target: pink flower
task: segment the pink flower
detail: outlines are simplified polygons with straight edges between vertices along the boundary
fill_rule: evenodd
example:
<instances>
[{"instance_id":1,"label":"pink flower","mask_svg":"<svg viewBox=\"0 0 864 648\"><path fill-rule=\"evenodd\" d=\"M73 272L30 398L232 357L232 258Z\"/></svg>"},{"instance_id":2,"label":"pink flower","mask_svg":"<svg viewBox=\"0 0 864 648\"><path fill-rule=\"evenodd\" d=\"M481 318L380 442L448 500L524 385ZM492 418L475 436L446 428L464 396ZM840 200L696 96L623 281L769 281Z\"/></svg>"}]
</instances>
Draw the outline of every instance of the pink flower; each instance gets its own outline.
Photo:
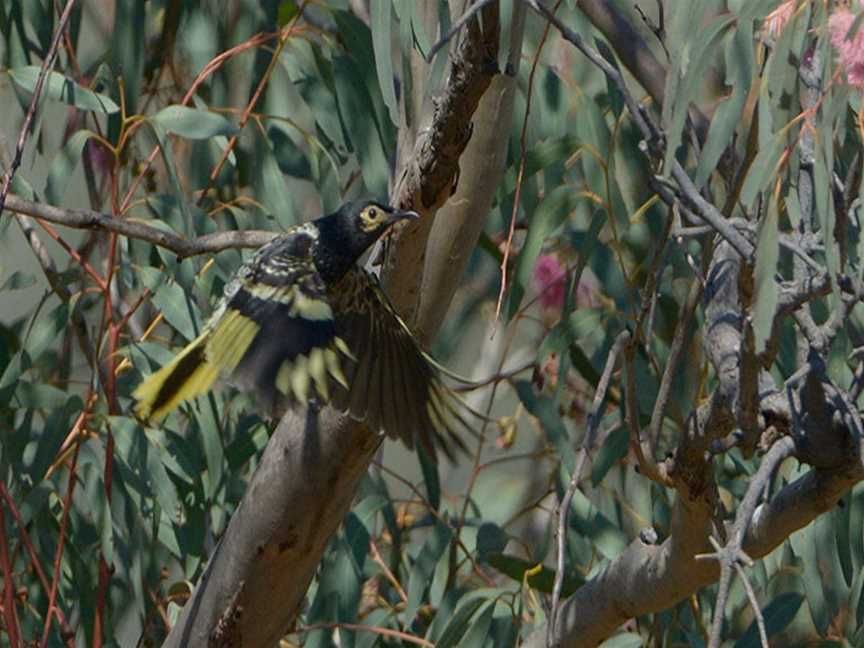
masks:
<instances>
[{"instance_id":1,"label":"pink flower","mask_svg":"<svg viewBox=\"0 0 864 648\"><path fill-rule=\"evenodd\" d=\"M844 68L849 84L864 89L864 29L858 29L856 33L849 38L849 32L856 18L848 9L840 9L830 16L828 25L831 42L838 52L840 64Z\"/></svg>"},{"instance_id":2,"label":"pink flower","mask_svg":"<svg viewBox=\"0 0 864 648\"><path fill-rule=\"evenodd\" d=\"M565 295L565 282L566 270L554 255L542 255L537 260L534 267L533 281L535 289L539 295L539 300L542 306L547 309L562 309Z\"/></svg>"}]
</instances>

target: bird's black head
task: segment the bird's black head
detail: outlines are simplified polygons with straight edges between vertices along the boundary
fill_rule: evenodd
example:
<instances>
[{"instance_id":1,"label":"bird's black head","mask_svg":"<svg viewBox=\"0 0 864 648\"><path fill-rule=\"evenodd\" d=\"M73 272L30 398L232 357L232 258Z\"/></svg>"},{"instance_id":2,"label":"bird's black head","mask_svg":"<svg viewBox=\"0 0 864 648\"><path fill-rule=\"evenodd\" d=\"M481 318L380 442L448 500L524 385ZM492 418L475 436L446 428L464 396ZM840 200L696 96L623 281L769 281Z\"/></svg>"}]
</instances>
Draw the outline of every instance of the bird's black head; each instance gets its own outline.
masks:
<instances>
[{"instance_id":1,"label":"bird's black head","mask_svg":"<svg viewBox=\"0 0 864 648\"><path fill-rule=\"evenodd\" d=\"M316 266L324 279L330 281L339 280L360 257L393 224L401 220L420 218L416 212L398 210L373 200L360 200L346 203L335 212L314 221L318 228L318 239L314 255Z\"/></svg>"}]
</instances>

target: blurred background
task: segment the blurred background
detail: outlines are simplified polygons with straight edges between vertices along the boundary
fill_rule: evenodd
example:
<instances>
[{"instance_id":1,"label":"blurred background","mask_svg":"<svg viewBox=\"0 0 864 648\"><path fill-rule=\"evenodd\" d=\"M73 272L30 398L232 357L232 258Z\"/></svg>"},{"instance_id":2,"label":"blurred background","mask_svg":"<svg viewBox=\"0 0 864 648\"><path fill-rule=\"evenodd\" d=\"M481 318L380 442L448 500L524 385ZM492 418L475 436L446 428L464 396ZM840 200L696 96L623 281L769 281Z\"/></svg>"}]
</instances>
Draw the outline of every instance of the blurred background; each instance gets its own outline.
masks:
<instances>
[{"instance_id":1,"label":"blurred background","mask_svg":"<svg viewBox=\"0 0 864 648\"><path fill-rule=\"evenodd\" d=\"M501 0L499 68L514 77L512 122L492 125L506 142L505 168L476 246L430 351L444 366L488 385L464 397L493 418L457 465L422 466L414 454L388 440L359 493L353 521L335 535L286 645L402 645L397 637L338 629L340 622L388 628L441 645L513 646L541 620L555 570L554 511L574 468L597 383L617 334L650 320L651 334L636 359L638 411L649 417L682 305L697 274L705 241L693 237L668 246L673 216L647 185L651 169L619 93L559 33L515 1ZM235 510L275 423L257 414L253 399L226 384L170 416L161 430L145 429L131 416L132 390L196 335L249 250L230 249L183 259L164 247L96 230L78 230L11 215L0 215L0 472L8 514L0 520L14 575L21 636L55 645L157 645L163 640ZM428 126L462 31L426 63L425 56L466 10L465 2L213 0L83 0L75 4L12 185L12 193L28 201L100 212L192 238L219 231L254 229L279 232L360 196L388 196L406 149L399 138ZM634 471L618 371L603 403L582 490L575 494L566 542L565 595L609 564L647 526L663 540L669 531L672 494ZM669 94L712 110L735 86L735 51L762 61L769 55L757 35L764 19L781 2L760 2L760 11L739 20L740 3L703 1L688 12L667 2L665 42L657 39L660 2L617 3L658 59L680 71L692 53L689 87L671 87ZM52 0L0 0L0 163L7 168L62 6ZM853 601L859 602L839 563L820 572L804 571L789 542L759 568L759 583L780 599L789 638L855 637ZM667 611L631 621L610 645L703 645L714 594L706 590ZM688 414L713 384L697 328L689 338L657 446L660 456L671 451ZM756 464L729 454L716 462L721 498L733 508ZM556 2L556 16L613 61L611 49L572 2ZM730 632L744 639L755 636L745 592L739 586L729 603ZM824 18L825 4L801 2L792 49L802 54L809 22ZM781 378L795 370L794 337L787 332L775 372ZM517 69L506 70L514 29L524 29ZM717 29L708 45L698 35L731 16L741 27ZM776 124L788 123L798 109L777 104ZM777 480L792 479L804 469L786 465ZM848 380L845 341L837 369ZM812 533L836 536L830 521ZM51 598L63 619L46 617ZM508 281L499 303L505 252ZM743 130L733 139L742 151L747 143Z\"/></svg>"}]
</instances>

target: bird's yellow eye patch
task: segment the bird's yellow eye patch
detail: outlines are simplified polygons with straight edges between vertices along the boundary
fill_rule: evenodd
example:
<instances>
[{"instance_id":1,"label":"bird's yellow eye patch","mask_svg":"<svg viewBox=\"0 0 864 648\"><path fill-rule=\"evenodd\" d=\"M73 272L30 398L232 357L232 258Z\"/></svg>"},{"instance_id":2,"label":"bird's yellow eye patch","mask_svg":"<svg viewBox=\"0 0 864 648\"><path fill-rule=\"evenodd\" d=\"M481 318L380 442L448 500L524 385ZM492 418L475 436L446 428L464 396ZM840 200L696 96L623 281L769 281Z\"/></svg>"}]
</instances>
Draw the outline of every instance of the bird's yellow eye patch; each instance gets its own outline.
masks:
<instances>
[{"instance_id":1,"label":"bird's yellow eye patch","mask_svg":"<svg viewBox=\"0 0 864 648\"><path fill-rule=\"evenodd\" d=\"M360 215L360 221L362 229L367 232L374 231L381 227L386 217L385 211L379 207L373 205L365 208Z\"/></svg>"}]
</instances>

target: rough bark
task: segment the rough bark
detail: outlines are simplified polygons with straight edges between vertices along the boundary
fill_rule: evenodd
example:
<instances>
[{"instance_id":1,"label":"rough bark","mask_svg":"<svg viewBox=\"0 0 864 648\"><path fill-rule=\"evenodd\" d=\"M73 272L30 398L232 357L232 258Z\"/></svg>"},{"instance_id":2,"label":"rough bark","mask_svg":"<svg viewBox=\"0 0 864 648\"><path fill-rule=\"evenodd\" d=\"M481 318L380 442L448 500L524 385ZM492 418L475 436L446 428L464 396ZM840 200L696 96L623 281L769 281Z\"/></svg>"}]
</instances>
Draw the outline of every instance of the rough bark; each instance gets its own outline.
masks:
<instances>
[{"instance_id":1,"label":"rough bark","mask_svg":"<svg viewBox=\"0 0 864 648\"><path fill-rule=\"evenodd\" d=\"M502 73L495 76L479 104L474 118L474 133L460 161L461 172L456 193L437 213L428 240L426 258L414 323L420 338L426 338L439 328L444 319L453 296L453 287L466 268L489 213L498 186L504 175L507 154L506 137L502 137L501 125L511 123L525 13L524 6L520 4L514 10L509 59Z\"/></svg>"},{"instance_id":2,"label":"rough bark","mask_svg":"<svg viewBox=\"0 0 864 648\"><path fill-rule=\"evenodd\" d=\"M317 415L303 411L289 412L282 420L270 440L242 501L166 642L165 647L218 646L273 646L286 633L303 600L329 538L339 526L380 440L376 435L330 408L326 408Z\"/></svg>"},{"instance_id":3,"label":"rough bark","mask_svg":"<svg viewBox=\"0 0 864 648\"><path fill-rule=\"evenodd\" d=\"M272 239L277 233L255 230L218 232L201 236L193 239L186 239L171 232L131 220L114 218L107 214L87 209L75 208L62 208L26 200L18 196L10 194L6 201L6 207L11 211L71 228L117 233L132 239L142 240L173 251L182 258L208 253L213 253L231 248L257 248Z\"/></svg>"},{"instance_id":4,"label":"rough bark","mask_svg":"<svg viewBox=\"0 0 864 648\"><path fill-rule=\"evenodd\" d=\"M705 323L702 330L704 353L714 369L717 384L707 401L692 412L678 442L674 458L665 465L676 492L672 526L665 542L652 546L638 539L560 607L552 634L543 624L524 644L532 648L548 645L572 647L595 646L631 618L666 609L718 579L721 570L716 560L697 560L697 555L713 552L708 538L725 536L715 528L722 524L712 469L711 447L739 445L744 454L751 453L761 433L774 426L790 433L792 400L799 411L807 393L795 382L778 388L755 360L747 317L752 299L753 243L740 233L731 231L729 219L700 195L682 166L675 162L671 173L677 200L671 200L664 187L657 187L662 199L671 206L685 206L723 237L707 248L710 262L705 268ZM805 460L815 468L758 507L747 525L742 548L752 558L762 557L782 543L788 536L831 508L849 489L864 478L864 470L847 440L852 426L831 426L823 421L818 427L827 440L817 445L842 448L842 452ZM663 71L656 67L633 30L607 1L581 0L578 5L614 45L617 55L660 104ZM644 128L651 116L633 109L633 101L622 78L564 26L556 23L558 29L613 80L625 95L626 103L648 142L659 127ZM794 434L798 458L813 433L802 426ZM818 361L809 362L798 371L818 385ZM826 409L825 392L818 389L819 403L811 402L804 410ZM554 18L545 7L534 1L532 6L554 23ZM813 334L823 339L832 329L827 325ZM650 156L659 152L645 147Z\"/></svg>"},{"instance_id":5,"label":"rough bark","mask_svg":"<svg viewBox=\"0 0 864 648\"><path fill-rule=\"evenodd\" d=\"M720 571L717 562L696 560L694 555L712 550L707 543L707 512L698 508L691 510L679 501L672 533L661 545L646 545L638 538L600 574L585 585L566 601L559 612L556 633L563 648L579 648L596 646L630 618L667 609L698 590L717 581ZM743 549L753 559L765 556L785 541L791 533L802 528L833 507L848 490L864 478L864 471L859 464L853 463L843 470L813 470L781 490L768 502L758 507L745 537ZM546 648L546 631L544 623L525 641L524 648Z\"/></svg>"},{"instance_id":6,"label":"rough bark","mask_svg":"<svg viewBox=\"0 0 864 648\"><path fill-rule=\"evenodd\" d=\"M431 229L434 215L457 189L460 172L459 161L472 136L472 119L481 98L498 72L497 58L499 39L498 2L491 2L480 11L480 20L472 20L466 26L465 32L451 57L448 91L433 101L433 116L431 126L418 132L410 161L400 174L391 199L394 206L416 210L423 217L403 227L392 238L397 253L389 255L383 273L383 279L389 296L395 307L409 322L413 322L427 253L426 243Z\"/></svg>"}]
</instances>

